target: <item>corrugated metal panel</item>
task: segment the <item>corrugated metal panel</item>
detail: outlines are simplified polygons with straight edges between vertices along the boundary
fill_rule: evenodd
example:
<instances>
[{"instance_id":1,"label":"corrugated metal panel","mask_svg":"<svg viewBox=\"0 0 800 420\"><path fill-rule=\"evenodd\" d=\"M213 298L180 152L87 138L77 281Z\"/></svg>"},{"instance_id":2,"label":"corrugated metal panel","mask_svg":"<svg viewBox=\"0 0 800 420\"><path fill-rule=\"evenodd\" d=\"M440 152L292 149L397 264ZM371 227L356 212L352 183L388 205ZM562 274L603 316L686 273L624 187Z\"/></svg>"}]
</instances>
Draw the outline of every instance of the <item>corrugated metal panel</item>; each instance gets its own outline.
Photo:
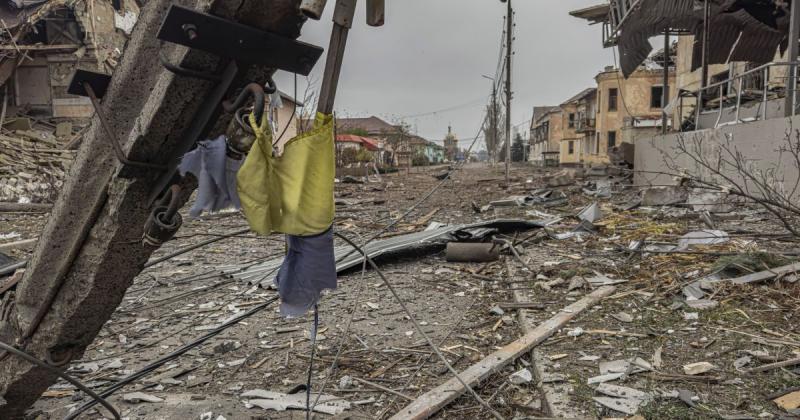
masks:
<instances>
[{"instance_id":1,"label":"corrugated metal panel","mask_svg":"<svg viewBox=\"0 0 800 420\"><path fill-rule=\"evenodd\" d=\"M743 8L738 0L712 0L709 45L709 64L727 63L728 58L739 61L770 62L786 33L786 16L778 16L777 27L774 28L762 22ZM665 27L686 29L697 35L701 34L703 19L703 2L698 0L642 0L618 28L619 36L620 67L625 77L633 73L652 51L649 38L662 34ZM700 55L698 49L702 47L696 42L693 58L693 68L699 67ZM758 7L750 3L749 7ZM775 6L760 6L771 8Z\"/></svg>"},{"instance_id":2,"label":"corrugated metal panel","mask_svg":"<svg viewBox=\"0 0 800 420\"><path fill-rule=\"evenodd\" d=\"M396 252L416 247L444 243L455 239L453 235L460 231L467 232L479 228L495 228L503 231L528 230L545 226L545 222L520 220L499 219L466 225L445 226L423 231L372 242L365 245L364 250L372 259L388 253ZM283 258L276 258L257 265L234 267L223 270L224 274L244 282L265 287L271 286L279 268L283 262ZM363 256L348 245L337 246L334 251L336 261L342 260L337 265L337 272L341 272L359 265L363 263ZM477 231L471 233L477 235Z\"/></svg>"}]
</instances>

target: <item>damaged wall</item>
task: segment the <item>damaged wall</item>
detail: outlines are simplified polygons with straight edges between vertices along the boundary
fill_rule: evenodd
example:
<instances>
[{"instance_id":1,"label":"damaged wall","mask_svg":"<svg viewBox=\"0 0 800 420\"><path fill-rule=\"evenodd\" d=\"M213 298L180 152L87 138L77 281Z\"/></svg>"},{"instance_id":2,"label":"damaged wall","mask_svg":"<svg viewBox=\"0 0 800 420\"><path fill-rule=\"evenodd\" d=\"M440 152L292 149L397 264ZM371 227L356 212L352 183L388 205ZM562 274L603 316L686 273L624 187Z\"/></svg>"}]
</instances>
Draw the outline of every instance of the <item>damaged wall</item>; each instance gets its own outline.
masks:
<instances>
[{"instance_id":1,"label":"damaged wall","mask_svg":"<svg viewBox=\"0 0 800 420\"><path fill-rule=\"evenodd\" d=\"M678 182L673 176L653 173L651 172L676 173L667 164L669 155L674 161L675 165L694 175L699 175L706 179L712 179L709 172L701 168L688 157L677 152L676 146L682 137L688 144L699 140L703 154L710 159L718 159L720 152L720 145L728 145L731 149L741 152L753 169L760 170L778 169L777 173L783 177L783 183L791 189L800 174L797 164L789 154L782 154L777 150L786 145L788 132L794 136L798 135L792 127L800 127L800 115L796 117L767 120L684 133L678 133L639 139L636 143L635 154L635 167L637 171L634 181L634 185L674 185ZM727 171L727 175L740 179L733 171Z\"/></svg>"},{"instance_id":2,"label":"damaged wall","mask_svg":"<svg viewBox=\"0 0 800 420\"><path fill-rule=\"evenodd\" d=\"M630 121L632 116L637 119L657 121L659 126L662 113L661 108L651 107L652 87L663 85L663 70L650 70L640 69L633 73L628 79L624 79L619 71L612 69L607 69L596 76L598 88L598 109L596 121L597 140L600 152L591 163L608 163L608 157L607 151L610 147L617 146L624 142L629 143L636 143L637 139L651 136L654 131L653 127L644 128L631 126ZM675 72L670 71L670 93L667 97L672 97L676 91L675 86ZM612 97L611 93L612 89L616 89L616 107L609 107L609 103ZM610 141L613 132L614 140Z\"/></svg>"},{"instance_id":3,"label":"damaged wall","mask_svg":"<svg viewBox=\"0 0 800 420\"><path fill-rule=\"evenodd\" d=\"M133 0L121 0L119 10L115 10L110 1L74 1L49 7L45 5L15 30L21 32L19 44L36 48L26 53L30 58L19 59L18 66L9 79L14 92L10 103L12 112L25 107L37 114L59 118L88 118L94 112L88 98L71 95L66 92L72 76L77 68L109 74L114 71L140 9Z\"/></svg>"}]
</instances>

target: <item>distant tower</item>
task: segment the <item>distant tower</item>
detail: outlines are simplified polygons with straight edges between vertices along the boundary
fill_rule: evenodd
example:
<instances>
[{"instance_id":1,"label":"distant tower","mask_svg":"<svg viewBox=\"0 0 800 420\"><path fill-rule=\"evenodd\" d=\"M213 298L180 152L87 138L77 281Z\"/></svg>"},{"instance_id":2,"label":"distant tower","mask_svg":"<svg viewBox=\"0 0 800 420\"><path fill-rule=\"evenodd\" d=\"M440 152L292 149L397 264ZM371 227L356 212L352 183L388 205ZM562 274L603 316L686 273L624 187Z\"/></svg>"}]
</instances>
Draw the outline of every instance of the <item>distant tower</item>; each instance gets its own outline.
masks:
<instances>
[{"instance_id":1,"label":"distant tower","mask_svg":"<svg viewBox=\"0 0 800 420\"><path fill-rule=\"evenodd\" d=\"M444 145L446 158L451 162L455 160L458 154L458 140L456 136L452 132L452 128L449 124L448 129L448 133L444 140Z\"/></svg>"}]
</instances>

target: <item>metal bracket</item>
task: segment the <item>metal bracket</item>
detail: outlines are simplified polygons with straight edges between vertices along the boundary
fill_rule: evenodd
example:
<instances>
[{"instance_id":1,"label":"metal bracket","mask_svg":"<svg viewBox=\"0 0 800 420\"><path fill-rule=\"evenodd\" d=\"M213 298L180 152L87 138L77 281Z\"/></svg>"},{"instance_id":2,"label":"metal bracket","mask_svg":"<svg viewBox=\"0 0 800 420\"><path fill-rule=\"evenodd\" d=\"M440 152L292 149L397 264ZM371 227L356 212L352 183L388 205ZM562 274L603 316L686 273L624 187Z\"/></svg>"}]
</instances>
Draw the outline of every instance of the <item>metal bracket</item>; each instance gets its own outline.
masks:
<instances>
[{"instance_id":1,"label":"metal bracket","mask_svg":"<svg viewBox=\"0 0 800 420\"><path fill-rule=\"evenodd\" d=\"M67 93L80 96L89 97L89 93L84 86L84 84L88 84L92 89L97 98L101 98L105 95L111 80L111 76L109 75L78 69L73 76L68 88Z\"/></svg>"},{"instance_id":2,"label":"metal bracket","mask_svg":"<svg viewBox=\"0 0 800 420\"><path fill-rule=\"evenodd\" d=\"M234 22L177 5L172 5L156 37L161 40L208 52L218 56L230 58L244 63L262 65L304 75L308 75L323 52L322 48Z\"/></svg>"},{"instance_id":3,"label":"metal bracket","mask_svg":"<svg viewBox=\"0 0 800 420\"><path fill-rule=\"evenodd\" d=\"M127 158L120 142L106 118L101 107L99 100L106 92L111 79L110 75L83 70L77 70L72 79L68 88L68 93L76 95L89 97L102 128L104 129L110 140L115 156L122 164L135 167L159 170L164 170L168 168L164 165L156 164L131 160Z\"/></svg>"}]
</instances>

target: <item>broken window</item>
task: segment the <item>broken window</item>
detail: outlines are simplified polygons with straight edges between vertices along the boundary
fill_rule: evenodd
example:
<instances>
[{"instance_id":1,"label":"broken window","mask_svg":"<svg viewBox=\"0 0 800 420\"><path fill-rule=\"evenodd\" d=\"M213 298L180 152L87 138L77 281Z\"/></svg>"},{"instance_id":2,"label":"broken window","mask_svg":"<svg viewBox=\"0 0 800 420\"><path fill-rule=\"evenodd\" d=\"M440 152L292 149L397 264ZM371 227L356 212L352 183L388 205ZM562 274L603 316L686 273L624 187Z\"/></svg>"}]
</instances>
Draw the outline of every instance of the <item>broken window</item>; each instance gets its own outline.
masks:
<instances>
[{"instance_id":1,"label":"broken window","mask_svg":"<svg viewBox=\"0 0 800 420\"><path fill-rule=\"evenodd\" d=\"M570 113L568 119L568 128L574 128L575 126L575 113Z\"/></svg>"},{"instance_id":2,"label":"broken window","mask_svg":"<svg viewBox=\"0 0 800 420\"><path fill-rule=\"evenodd\" d=\"M618 89L616 88L610 88L608 92L608 111L612 112L617 111L618 106Z\"/></svg>"},{"instance_id":3,"label":"broken window","mask_svg":"<svg viewBox=\"0 0 800 420\"><path fill-rule=\"evenodd\" d=\"M616 131L610 131L607 133L608 139L608 146L607 144L608 149L610 149L616 146Z\"/></svg>"},{"instance_id":4,"label":"broken window","mask_svg":"<svg viewBox=\"0 0 800 420\"><path fill-rule=\"evenodd\" d=\"M651 101L650 105L651 109L660 109L664 107L663 100L663 96L664 90L663 86L651 86Z\"/></svg>"},{"instance_id":5,"label":"broken window","mask_svg":"<svg viewBox=\"0 0 800 420\"><path fill-rule=\"evenodd\" d=\"M574 155L574 141L570 140L569 142L568 140L568 154L572 155L573 153Z\"/></svg>"}]
</instances>

